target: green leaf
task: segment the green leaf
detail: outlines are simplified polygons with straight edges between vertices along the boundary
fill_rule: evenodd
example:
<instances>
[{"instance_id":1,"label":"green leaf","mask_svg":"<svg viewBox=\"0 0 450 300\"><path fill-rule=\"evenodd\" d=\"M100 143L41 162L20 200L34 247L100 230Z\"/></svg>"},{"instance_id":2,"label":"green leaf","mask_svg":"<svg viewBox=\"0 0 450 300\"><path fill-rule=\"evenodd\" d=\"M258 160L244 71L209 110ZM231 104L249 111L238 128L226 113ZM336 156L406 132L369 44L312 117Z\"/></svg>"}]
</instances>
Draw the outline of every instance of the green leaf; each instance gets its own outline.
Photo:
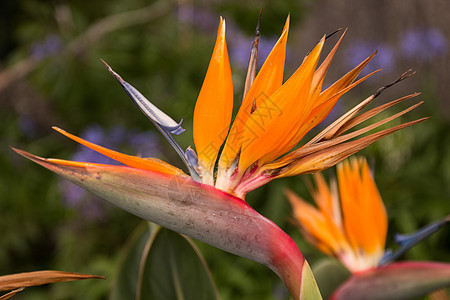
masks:
<instances>
[{"instance_id":1,"label":"green leaf","mask_svg":"<svg viewBox=\"0 0 450 300\"><path fill-rule=\"evenodd\" d=\"M338 260L329 258L324 258L312 266L312 270L317 283L323 298L327 300L340 284L341 284L351 276L351 272L342 265Z\"/></svg>"},{"instance_id":2,"label":"green leaf","mask_svg":"<svg viewBox=\"0 0 450 300\"><path fill-rule=\"evenodd\" d=\"M136 293L138 285L141 262L145 247L148 241L151 237L152 232L156 231L157 226L147 222L142 222L134 231L125 246L123 247L119 264L119 272L116 278L110 298L110 300L136 299Z\"/></svg>"},{"instance_id":3,"label":"green leaf","mask_svg":"<svg viewBox=\"0 0 450 300\"><path fill-rule=\"evenodd\" d=\"M141 290L139 299L160 299L168 300L172 299L185 300L196 299L200 300L219 299L217 291L210 272L203 257L191 239L187 237L164 228L160 227L153 240L148 250L147 258L143 267L140 285Z\"/></svg>"},{"instance_id":4,"label":"green leaf","mask_svg":"<svg viewBox=\"0 0 450 300\"><path fill-rule=\"evenodd\" d=\"M111 296L110 300L131 299L156 299L170 300L175 299L183 300L196 299L219 299L217 291L210 272L201 254L193 242L187 237L153 224L149 225L138 227L125 247L119 274Z\"/></svg>"}]
</instances>

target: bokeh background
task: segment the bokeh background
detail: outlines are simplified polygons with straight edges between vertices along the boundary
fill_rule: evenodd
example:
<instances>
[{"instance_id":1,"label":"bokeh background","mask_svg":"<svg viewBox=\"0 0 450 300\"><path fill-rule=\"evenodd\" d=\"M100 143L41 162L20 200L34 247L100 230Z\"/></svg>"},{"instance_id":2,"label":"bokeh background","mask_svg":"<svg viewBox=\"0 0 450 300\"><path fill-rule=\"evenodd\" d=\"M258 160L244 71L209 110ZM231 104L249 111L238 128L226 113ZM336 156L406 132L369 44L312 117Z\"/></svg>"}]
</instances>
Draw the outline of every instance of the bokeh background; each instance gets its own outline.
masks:
<instances>
[{"instance_id":1,"label":"bokeh background","mask_svg":"<svg viewBox=\"0 0 450 300\"><path fill-rule=\"evenodd\" d=\"M108 280L67 283L28 289L16 299L107 299L117 272L117 261L123 244L141 220L112 206L15 154L9 147L14 146L42 156L106 163L110 161L54 132L50 126L56 125L88 140L130 154L157 157L182 167L173 150L128 98L100 61L104 59L129 82L176 120L183 118L187 132L176 139L184 147L192 145L192 113L213 48L219 15L227 20L227 39L232 67L236 109L241 99L248 57L259 10L263 9L261 29L260 58L266 57L281 31L287 15L291 13L291 29L289 34L285 78L293 72L305 55L323 35L339 28L350 28L325 80L328 86L378 48L378 53L365 72L381 68L382 72L360 85L341 99L326 122L336 118L350 107L411 68L417 71L416 75L383 94L377 101L381 103L417 91L425 103L400 121L410 121L418 117L431 116L430 120L387 137L361 152L368 158L389 214L388 247L395 248L393 237L396 232L409 233L450 213L450 21L450 2L446 0L400 0L340 1L324 0L242 1L140 0L118 1L17 0L2 2L0 31L0 275L34 270L53 269L104 275ZM206 258L223 299L287 299L287 294L280 280L265 267L198 242ZM249 194L247 199L252 206L291 234L312 265L324 257L306 243L289 219L290 208L283 194L286 185L307 198L304 176L276 181ZM445 228L408 252L400 259L450 261L450 228ZM328 51L338 38L334 36L326 43ZM327 176L334 173L333 169L326 172Z\"/></svg>"}]
</instances>

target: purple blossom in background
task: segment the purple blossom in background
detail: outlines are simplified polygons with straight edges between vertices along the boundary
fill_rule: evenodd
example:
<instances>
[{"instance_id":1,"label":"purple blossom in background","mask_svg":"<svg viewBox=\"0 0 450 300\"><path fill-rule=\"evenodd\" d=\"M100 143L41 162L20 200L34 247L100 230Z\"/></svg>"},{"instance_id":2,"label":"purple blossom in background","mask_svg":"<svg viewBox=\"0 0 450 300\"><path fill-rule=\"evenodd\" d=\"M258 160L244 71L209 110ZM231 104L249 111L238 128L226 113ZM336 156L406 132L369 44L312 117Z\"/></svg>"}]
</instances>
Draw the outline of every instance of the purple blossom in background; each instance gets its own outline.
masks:
<instances>
[{"instance_id":1,"label":"purple blossom in background","mask_svg":"<svg viewBox=\"0 0 450 300\"><path fill-rule=\"evenodd\" d=\"M33 43L31 47L31 56L35 58L36 59L43 59L47 57L55 54L59 52L62 48L63 44L61 39L58 35L54 34L51 34L47 35L44 41L39 43Z\"/></svg>"},{"instance_id":2,"label":"purple blossom in background","mask_svg":"<svg viewBox=\"0 0 450 300\"><path fill-rule=\"evenodd\" d=\"M97 221L105 219L106 215L106 208L105 203L95 196L91 195L82 188L75 184L71 182L65 180L59 182L59 187L63 194L63 199L66 206L74 210L81 215L82 215L84 220Z\"/></svg>"},{"instance_id":3,"label":"purple blossom in background","mask_svg":"<svg viewBox=\"0 0 450 300\"><path fill-rule=\"evenodd\" d=\"M193 26L200 30L207 32L215 33L219 22L217 15L205 10L196 9L193 5L182 5L178 6L177 15L179 22L188 24Z\"/></svg>"},{"instance_id":4,"label":"purple blossom in background","mask_svg":"<svg viewBox=\"0 0 450 300\"><path fill-rule=\"evenodd\" d=\"M145 132L141 133L134 133L128 137L128 142L131 148L135 150L137 156L144 157L150 157L148 156L157 157L161 157L161 152L159 142L159 137L152 132Z\"/></svg>"},{"instance_id":5,"label":"purple blossom in background","mask_svg":"<svg viewBox=\"0 0 450 300\"><path fill-rule=\"evenodd\" d=\"M231 19L227 19L227 41L229 49L230 60L240 68L245 69L248 67L250 53L254 36L249 37L243 34L239 27L235 25ZM191 25L200 30L214 34L216 32L219 20L216 14L203 9L199 9L192 5L186 5L188 4L178 6L177 15L179 22ZM265 37L262 35L259 43L258 62L258 67L261 67L277 40L277 37L269 38Z\"/></svg>"},{"instance_id":6,"label":"purple blossom in background","mask_svg":"<svg viewBox=\"0 0 450 300\"><path fill-rule=\"evenodd\" d=\"M191 23L191 25L194 21L195 9L193 5L185 4L187 5L181 5L177 6L177 12L176 12L179 22L186 23Z\"/></svg>"},{"instance_id":7,"label":"purple blossom in background","mask_svg":"<svg viewBox=\"0 0 450 300\"><path fill-rule=\"evenodd\" d=\"M323 130L333 122L343 115L345 111L345 108L340 100L335 104L335 105L331 111L323 121L317 125L317 127L319 130Z\"/></svg>"},{"instance_id":8,"label":"purple blossom in background","mask_svg":"<svg viewBox=\"0 0 450 300\"><path fill-rule=\"evenodd\" d=\"M251 47L253 39L246 37L241 34L233 35L233 40L229 42L229 52L230 60L234 63L240 68L245 69L248 65Z\"/></svg>"},{"instance_id":9,"label":"purple blossom in background","mask_svg":"<svg viewBox=\"0 0 450 300\"><path fill-rule=\"evenodd\" d=\"M81 133L80 137L88 141L105 147L114 149L118 143L114 141L114 139L112 135L105 132L99 125L94 125L89 127L83 132ZM93 162L103 164L108 164L119 165L120 163L90 149L82 145L78 145L77 149L75 153L71 159L75 161L88 162Z\"/></svg>"},{"instance_id":10,"label":"purple blossom in background","mask_svg":"<svg viewBox=\"0 0 450 300\"><path fill-rule=\"evenodd\" d=\"M80 137L90 142L118 151L122 148L127 148L126 152L131 151L145 157L160 157L162 152L159 143L159 138L153 131L142 132L130 131L122 127L116 126L108 131L97 125L92 125L79 135ZM86 219L91 220L100 220L106 217L106 210L105 202L96 200L90 193L78 186L65 180L60 183L60 188L62 192L65 204L79 213ZM94 151L80 144L71 159L75 161L92 162L106 164L120 165L122 164Z\"/></svg>"},{"instance_id":11,"label":"purple blossom in background","mask_svg":"<svg viewBox=\"0 0 450 300\"><path fill-rule=\"evenodd\" d=\"M426 28L424 29L416 29L408 30L403 36L401 40L400 45L402 52L404 56L410 59L417 59L423 61L430 61L433 57L437 56L441 56L447 53L447 40L440 30L436 28Z\"/></svg>"},{"instance_id":12,"label":"purple blossom in background","mask_svg":"<svg viewBox=\"0 0 450 300\"><path fill-rule=\"evenodd\" d=\"M236 64L239 68L246 69L248 66L249 60L252 44L254 37L246 37L242 35L234 34L233 39L229 42L230 60ZM268 56L273 47L277 41L277 37L269 38L265 38L261 37L260 39L258 51L258 63L257 65L259 69L265 60Z\"/></svg>"},{"instance_id":13,"label":"purple blossom in background","mask_svg":"<svg viewBox=\"0 0 450 300\"><path fill-rule=\"evenodd\" d=\"M350 69L355 67L374 52L378 49L378 52L372 60L367 66L361 73L362 76L366 75L378 69L382 69L385 71L389 71L394 69L395 65L395 60L393 48L388 45L384 44L377 44L361 40L355 42L350 46L346 50L346 63Z\"/></svg>"},{"instance_id":14,"label":"purple blossom in background","mask_svg":"<svg viewBox=\"0 0 450 300\"><path fill-rule=\"evenodd\" d=\"M261 37L259 45L258 56L258 66L261 67L263 63L269 55L272 49L275 45L278 40L278 37L266 38ZM287 50L286 48L286 56L288 56ZM249 52L250 54L250 49Z\"/></svg>"},{"instance_id":15,"label":"purple blossom in background","mask_svg":"<svg viewBox=\"0 0 450 300\"><path fill-rule=\"evenodd\" d=\"M26 115L20 115L19 117L18 124L19 128L23 135L29 138L31 138L35 136L37 130L36 125L33 119Z\"/></svg>"}]
</instances>

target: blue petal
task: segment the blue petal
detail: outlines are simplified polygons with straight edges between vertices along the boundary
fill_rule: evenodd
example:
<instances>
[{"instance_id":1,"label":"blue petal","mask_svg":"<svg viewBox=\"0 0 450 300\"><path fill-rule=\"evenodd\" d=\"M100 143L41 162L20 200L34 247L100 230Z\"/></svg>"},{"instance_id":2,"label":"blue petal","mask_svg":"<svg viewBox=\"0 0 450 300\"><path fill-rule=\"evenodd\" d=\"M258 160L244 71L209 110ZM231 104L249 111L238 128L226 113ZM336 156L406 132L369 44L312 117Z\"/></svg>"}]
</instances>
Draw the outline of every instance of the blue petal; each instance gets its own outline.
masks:
<instances>
[{"instance_id":1,"label":"blue petal","mask_svg":"<svg viewBox=\"0 0 450 300\"><path fill-rule=\"evenodd\" d=\"M185 131L181 126L182 121L178 124L172 119L154 106L153 108L149 105L154 105L149 101L135 88L130 84L120 78L115 76L125 91L129 96L139 107L143 112L151 121L156 122L168 131L172 132L178 132L177 135Z\"/></svg>"},{"instance_id":2,"label":"blue petal","mask_svg":"<svg viewBox=\"0 0 450 300\"><path fill-rule=\"evenodd\" d=\"M197 168L198 168L198 157L195 151L190 147L189 146L186 150L185 154L188 162L192 167Z\"/></svg>"},{"instance_id":3,"label":"blue petal","mask_svg":"<svg viewBox=\"0 0 450 300\"><path fill-rule=\"evenodd\" d=\"M440 221L431 224L420 229L414 233L410 234L395 234L395 241L401 246L398 250L394 252L390 249L387 249L383 257L380 261L379 266L387 264L395 260L402 255L411 248L435 232L445 225L446 223L450 222L450 215Z\"/></svg>"},{"instance_id":4,"label":"blue petal","mask_svg":"<svg viewBox=\"0 0 450 300\"><path fill-rule=\"evenodd\" d=\"M172 133L172 134L177 135L178 135L184 132L185 130L185 129L181 127L181 125L183 121L183 119L181 119L180 123L176 126L172 127L166 126L168 127L164 127L164 128Z\"/></svg>"},{"instance_id":5,"label":"blue petal","mask_svg":"<svg viewBox=\"0 0 450 300\"><path fill-rule=\"evenodd\" d=\"M395 258L393 258L394 252L393 253L392 249L388 248L389 249L386 249L384 254L380 261L379 260L378 266L381 266L386 265L395 260Z\"/></svg>"},{"instance_id":6,"label":"blue petal","mask_svg":"<svg viewBox=\"0 0 450 300\"><path fill-rule=\"evenodd\" d=\"M426 238L438 230L448 222L450 221L450 215L442 220L431 224L427 226L420 229L414 233L410 234L396 234L395 239L395 240L400 246L404 246L413 244L414 245Z\"/></svg>"},{"instance_id":7,"label":"blue petal","mask_svg":"<svg viewBox=\"0 0 450 300\"><path fill-rule=\"evenodd\" d=\"M188 169L192 178L193 179L199 182L201 181L200 177L194 168L190 165L185 156L185 153L172 136L172 134L178 135L185 131L181 126L183 119L178 124L170 117L160 110L147 99L135 88L120 77L107 63L102 60L108 70L118 81L127 94L138 106L141 110L155 126L171 145L178 154Z\"/></svg>"}]
</instances>

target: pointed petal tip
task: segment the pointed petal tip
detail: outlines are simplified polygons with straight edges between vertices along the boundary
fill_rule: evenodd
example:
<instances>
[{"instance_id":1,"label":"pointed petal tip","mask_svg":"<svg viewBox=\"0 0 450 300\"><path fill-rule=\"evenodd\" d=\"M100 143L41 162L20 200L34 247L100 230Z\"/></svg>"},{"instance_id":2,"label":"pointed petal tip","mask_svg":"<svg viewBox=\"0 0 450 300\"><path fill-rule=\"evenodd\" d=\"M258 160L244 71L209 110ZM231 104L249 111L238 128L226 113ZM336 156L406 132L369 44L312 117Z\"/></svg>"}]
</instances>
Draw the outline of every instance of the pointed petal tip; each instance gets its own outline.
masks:
<instances>
[{"instance_id":1,"label":"pointed petal tip","mask_svg":"<svg viewBox=\"0 0 450 300\"><path fill-rule=\"evenodd\" d=\"M175 135L179 135L184 132L185 132L185 129L181 127L183 121L183 117L181 120L174 128L166 127L171 133Z\"/></svg>"},{"instance_id":2,"label":"pointed petal tip","mask_svg":"<svg viewBox=\"0 0 450 300\"><path fill-rule=\"evenodd\" d=\"M340 30L343 30L343 32L341 36L341 39L345 36L348 30L348 27L344 28L340 28Z\"/></svg>"},{"instance_id":3,"label":"pointed petal tip","mask_svg":"<svg viewBox=\"0 0 450 300\"><path fill-rule=\"evenodd\" d=\"M66 132L66 131L56 126L52 126L51 128L56 131L60 133Z\"/></svg>"},{"instance_id":4,"label":"pointed petal tip","mask_svg":"<svg viewBox=\"0 0 450 300\"><path fill-rule=\"evenodd\" d=\"M23 150L12 147L10 148L18 154L34 162L43 165L41 164L46 163L47 160L46 159L32 154Z\"/></svg>"},{"instance_id":5,"label":"pointed petal tip","mask_svg":"<svg viewBox=\"0 0 450 300\"><path fill-rule=\"evenodd\" d=\"M439 230L449 222L450 222L450 217L448 216L441 220L433 223L421 228L413 233L407 234L403 234L395 233L395 239L396 243L401 247L395 251L395 252L391 250L386 252L379 264L381 266L388 264L394 261L410 249Z\"/></svg>"},{"instance_id":6,"label":"pointed petal tip","mask_svg":"<svg viewBox=\"0 0 450 300\"><path fill-rule=\"evenodd\" d=\"M106 66L108 70L112 68L101 58L100 57L101 62Z\"/></svg>"},{"instance_id":7,"label":"pointed petal tip","mask_svg":"<svg viewBox=\"0 0 450 300\"><path fill-rule=\"evenodd\" d=\"M81 280L88 279L105 279L104 277L95 275L77 273L61 271L51 270L44 270L40 271L24 272L20 273L10 274L0 276L0 292L12 290L13 294L9 293L0 296L0 299L8 299L16 293L28 287L38 286L46 284L62 282ZM8 294L9 296L5 298Z\"/></svg>"},{"instance_id":8,"label":"pointed petal tip","mask_svg":"<svg viewBox=\"0 0 450 300\"><path fill-rule=\"evenodd\" d=\"M372 59L376 54L377 56L378 50L378 49L374 51L365 61L369 61L367 63L371 60L372 60ZM383 69L378 69L381 70Z\"/></svg>"},{"instance_id":9,"label":"pointed petal tip","mask_svg":"<svg viewBox=\"0 0 450 300\"><path fill-rule=\"evenodd\" d=\"M338 44L341 41L346 34L348 30L348 26L347 28L339 28L334 31L334 32L327 36L328 37L330 37L335 34L341 31L343 31L343 32L340 38L339 39Z\"/></svg>"},{"instance_id":10,"label":"pointed petal tip","mask_svg":"<svg viewBox=\"0 0 450 300\"><path fill-rule=\"evenodd\" d=\"M100 58L100 59L102 62L106 67L110 73L112 75L121 83L125 81L121 78L121 76L116 73L104 60Z\"/></svg>"},{"instance_id":11,"label":"pointed petal tip","mask_svg":"<svg viewBox=\"0 0 450 300\"><path fill-rule=\"evenodd\" d=\"M24 157L38 164L47 169L60 175L64 177L63 172L72 172L74 175L79 168L84 168L90 165L94 165L88 163L72 161L57 159L45 158L37 156L26 151L11 147L15 152Z\"/></svg>"},{"instance_id":12,"label":"pointed petal tip","mask_svg":"<svg viewBox=\"0 0 450 300\"><path fill-rule=\"evenodd\" d=\"M64 166L81 167L85 167L90 164L88 163L80 162L57 159L47 158L40 157L20 149L15 148L11 147L11 149L20 155L46 168L50 170L55 172L55 168L60 168L63 164Z\"/></svg>"},{"instance_id":13,"label":"pointed petal tip","mask_svg":"<svg viewBox=\"0 0 450 300\"><path fill-rule=\"evenodd\" d=\"M77 137L62 129L56 126L52 126L52 129L65 136L68 137L73 140L74 140L75 142Z\"/></svg>"},{"instance_id":14,"label":"pointed petal tip","mask_svg":"<svg viewBox=\"0 0 450 300\"><path fill-rule=\"evenodd\" d=\"M35 156L23 150L10 146L11 149L20 155L26 157L26 158L33 157Z\"/></svg>"},{"instance_id":15,"label":"pointed petal tip","mask_svg":"<svg viewBox=\"0 0 450 300\"><path fill-rule=\"evenodd\" d=\"M331 37L339 32L343 30L343 28L339 28L337 29L332 32L328 34L326 34L326 39L330 38ZM339 39L338 43L342 40L347 30L346 28L344 32Z\"/></svg>"},{"instance_id":16,"label":"pointed petal tip","mask_svg":"<svg viewBox=\"0 0 450 300\"><path fill-rule=\"evenodd\" d=\"M283 30L284 31L282 32L287 31L289 30L290 22L290 13L288 13L288 16L287 16Z\"/></svg>"},{"instance_id":17,"label":"pointed petal tip","mask_svg":"<svg viewBox=\"0 0 450 300\"><path fill-rule=\"evenodd\" d=\"M207 71L194 108L193 125L193 137L195 146L203 172L208 175L203 178L203 182L206 183L205 178L212 182L212 176L214 164L216 160L220 149L224 142L228 132L231 122L233 107L233 87L232 76L227 47L225 33L225 21L222 17L217 33L217 36L214 48Z\"/></svg>"},{"instance_id":18,"label":"pointed petal tip","mask_svg":"<svg viewBox=\"0 0 450 300\"><path fill-rule=\"evenodd\" d=\"M257 25L256 24L255 36L258 37L260 36L260 28L262 16L262 9L259 10Z\"/></svg>"},{"instance_id":19,"label":"pointed petal tip","mask_svg":"<svg viewBox=\"0 0 450 300\"><path fill-rule=\"evenodd\" d=\"M361 82L377 73L382 71L382 69L378 69L376 70L365 76L364 76L360 82Z\"/></svg>"},{"instance_id":20,"label":"pointed petal tip","mask_svg":"<svg viewBox=\"0 0 450 300\"><path fill-rule=\"evenodd\" d=\"M226 23L226 21L224 17L220 16L219 31L225 31Z\"/></svg>"},{"instance_id":21,"label":"pointed petal tip","mask_svg":"<svg viewBox=\"0 0 450 300\"><path fill-rule=\"evenodd\" d=\"M427 120L431 118L431 116L427 117L424 117L417 120L416 120L414 124L417 123Z\"/></svg>"}]
</instances>

